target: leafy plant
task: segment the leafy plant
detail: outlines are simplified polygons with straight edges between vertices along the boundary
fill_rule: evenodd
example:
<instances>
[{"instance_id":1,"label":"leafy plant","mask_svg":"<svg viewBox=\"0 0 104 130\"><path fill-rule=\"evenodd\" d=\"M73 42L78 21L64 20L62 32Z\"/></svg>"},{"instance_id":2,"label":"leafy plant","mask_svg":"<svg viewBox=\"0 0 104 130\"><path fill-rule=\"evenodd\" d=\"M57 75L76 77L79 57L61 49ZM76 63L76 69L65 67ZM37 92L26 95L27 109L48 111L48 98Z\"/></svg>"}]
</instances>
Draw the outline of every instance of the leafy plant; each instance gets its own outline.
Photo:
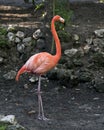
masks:
<instances>
[{"instance_id":1,"label":"leafy plant","mask_svg":"<svg viewBox=\"0 0 104 130\"><path fill-rule=\"evenodd\" d=\"M56 1L55 14L58 15L59 15L65 19L66 23L70 23L71 15L72 17L73 12L74 11L70 10L69 1L67 0L59 0L61 1L57 0ZM57 29L62 29L65 28L61 25L60 25L57 23L58 24Z\"/></svg>"},{"instance_id":2,"label":"leafy plant","mask_svg":"<svg viewBox=\"0 0 104 130\"><path fill-rule=\"evenodd\" d=\"M7 124L2 123L4 124L2 124L1 122L0 126L0 130L6 130L7 126Z\"/></svg>"},{"instance_id":3,"label":"leafy plant","mask_svg":"<svg viewBox=\"0 0 104 130\"><path fill-rule=\"evenodd\" d=\"M1 27L0 28L0 35L6 35L7 31L5 28Z\"/></svg>"},{"instance_id":4,"label":"leafy plant","mask_svg":"<svg viewBox=\"0 0 104 130\"><path fill-rule=\"evenodd\" d=\"M6 38L7 30L5 28L1 27L0 28L0 47L2 47L6 45L7 45L8 42Z\"/></svg>"},{"instance_id":5,"label":"leafy plant","mask_svg":"<svg viewBox=\"0 0 104 130\"><path fill-rule=\"evenodd\" d=\"M70 11L69 0L53 0L53 17L55 15L59 15L65 19L66 23L68 23L69 25L71 17L73 13L73 12L71 9ZM57 32L59 30L64 30L64 25L59 23L57 23L55 24ZM60 34L64 35L64 37L63 40L64 39L68 39L66 38L65 37L67 36L70 34L67 35L67 32L65 32L65 36L63 33L59 33L59 37L61 37ZM53 52L54 46L54 41L52 38L52 41L51 52Z\"/></svg>"},{"instance_id":6,"label":"leafy plant","mask_svg":"<svg viewBox=\"0 0 104 130\"><path fill-rule=\"evenodd\" d=\"M44 8L44 3L39 3L41 4L36 5L35 10L36 11L40 9Z\"/></svg>"},{"instance_id":7,"label":"leafy plant","mask_svg":"<svg viewBox=\"0 0 104 130\"><path fill-rule=\"evenodd\" d=\"M71 38L70 32L69 34L67 31L64 30L64 31L59 30L61 31L58 31L59 38L60 40L65 42L69 42L69 41Z\"/></svg>"}]
</instances>

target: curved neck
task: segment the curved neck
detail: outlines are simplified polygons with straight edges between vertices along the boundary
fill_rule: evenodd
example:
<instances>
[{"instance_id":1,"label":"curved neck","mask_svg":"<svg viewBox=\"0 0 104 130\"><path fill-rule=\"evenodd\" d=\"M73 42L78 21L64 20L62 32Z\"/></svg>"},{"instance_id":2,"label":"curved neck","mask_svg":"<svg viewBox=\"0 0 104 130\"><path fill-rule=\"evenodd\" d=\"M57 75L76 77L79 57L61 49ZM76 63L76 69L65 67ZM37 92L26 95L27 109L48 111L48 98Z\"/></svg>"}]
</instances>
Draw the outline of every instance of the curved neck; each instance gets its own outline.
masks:
<instances>
[{"instance_id":1,"label":"curved neck","mask_svg":"<svg viewBox=\"0 0 104 130\"><path fill-rule=\"evenodd\" d=\"M56 47L56 53L55 55L59 60L61 56L61 48L60 41L57 34L55 27L54 23L55 25L55 19L52 19L51 26L52 35L53 35L55 41Z\"/></svg>"}]
</instances>

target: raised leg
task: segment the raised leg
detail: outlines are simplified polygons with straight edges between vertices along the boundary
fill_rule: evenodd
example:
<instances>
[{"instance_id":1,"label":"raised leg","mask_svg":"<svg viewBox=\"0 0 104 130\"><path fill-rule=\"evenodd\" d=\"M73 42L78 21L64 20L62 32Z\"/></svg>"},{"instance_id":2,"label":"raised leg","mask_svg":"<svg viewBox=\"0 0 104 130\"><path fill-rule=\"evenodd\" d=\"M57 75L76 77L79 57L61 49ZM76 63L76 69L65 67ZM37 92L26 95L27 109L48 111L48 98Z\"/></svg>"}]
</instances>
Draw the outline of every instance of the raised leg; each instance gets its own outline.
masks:
<instances>
[{"instance_id":1,"label":"raised leg","mask_svg":"<svg viewBox=\"0 0 104 130\"><path fill-rule=\"evenodd\" d=\"M48 120L44 115L43 103L42 100L40 88L41 88L41 76L39 76L38 87L38 102L39 108L38 119L43 120Z\"/></svg>"}]
</instances>

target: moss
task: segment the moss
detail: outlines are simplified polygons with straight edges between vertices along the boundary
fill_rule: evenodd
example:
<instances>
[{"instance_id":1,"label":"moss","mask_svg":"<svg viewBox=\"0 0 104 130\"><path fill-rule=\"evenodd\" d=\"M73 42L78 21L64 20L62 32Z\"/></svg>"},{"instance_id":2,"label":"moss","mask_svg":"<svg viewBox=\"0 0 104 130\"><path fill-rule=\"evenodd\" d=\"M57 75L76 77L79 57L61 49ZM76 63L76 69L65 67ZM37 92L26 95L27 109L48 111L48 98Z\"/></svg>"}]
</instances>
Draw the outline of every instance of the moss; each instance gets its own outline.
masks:
<instances>
[{"instance_id":1,"label":"moss","mask_svg":"<svg viewBox=\"0 0 104 130\"><path fill-rule=\"evenodd\" d=\"M7 30L5 29L6 28L0 27L0 47L2 47L6 46L8 42L6 38Z\"/></svg>"},{"instance_id":2,"label":"moss","mask_svg":"<svg viewBox=\"0 0 104 130\"><path fill-rule=\"evenodd\" d=\"M7 126L8 125L3 123L1 124L0 125L0 130L6 130Z\"/></svg>"},{"instance_id":3,"label":"moss","mask_svg":"<svg viewBox=\"0 0 104 130\"><path fill-rule=\"evenodd\" d=\"M1 27L0 28L0 35L6 35L7 34L7 30L5 28Z\"/></svg>"}]
</instances>

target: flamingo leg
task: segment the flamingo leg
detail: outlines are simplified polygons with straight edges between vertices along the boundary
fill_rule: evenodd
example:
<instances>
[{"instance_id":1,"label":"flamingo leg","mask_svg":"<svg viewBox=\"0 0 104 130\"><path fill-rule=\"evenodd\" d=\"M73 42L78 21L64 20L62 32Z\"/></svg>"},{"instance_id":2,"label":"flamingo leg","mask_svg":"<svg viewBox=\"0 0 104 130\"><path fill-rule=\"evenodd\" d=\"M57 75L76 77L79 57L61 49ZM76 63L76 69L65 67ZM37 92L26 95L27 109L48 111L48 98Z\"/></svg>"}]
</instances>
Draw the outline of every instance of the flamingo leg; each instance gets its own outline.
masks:
<instances>
[{"instance_id":1,"label":"flamingo leg","mask_svg":"<svg viewBox=\"0 0 104 130\"><path fill-rule=\"evenodd\" d=\"M38 119L43 120L48 120L45 116L44 114L43 103L41 95L41 90L40 92L41 86L41 76L39 76L38 87L38 104L39 108Z\"/></svg>"}]
</instances>

